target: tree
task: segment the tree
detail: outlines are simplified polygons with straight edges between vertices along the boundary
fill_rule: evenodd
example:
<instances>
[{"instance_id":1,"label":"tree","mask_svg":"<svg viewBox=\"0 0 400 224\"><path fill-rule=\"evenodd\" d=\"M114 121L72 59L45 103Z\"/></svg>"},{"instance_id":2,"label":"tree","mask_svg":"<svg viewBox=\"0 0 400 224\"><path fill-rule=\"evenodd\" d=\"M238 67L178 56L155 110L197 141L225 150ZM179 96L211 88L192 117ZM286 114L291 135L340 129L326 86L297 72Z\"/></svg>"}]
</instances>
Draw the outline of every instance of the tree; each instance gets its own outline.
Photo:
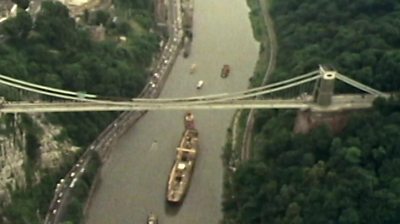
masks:
<instances>
[{"instance_id":1,"label":"tree","mask_svg":"<svg viewBox=\"0 0 400 224\"><path fill-rule=\"evenodd\" d=\"M26 38L31 30L33 24L32 19L28 13L23 10L18 10L17 17L8 19L3 23L2 28L2 33L3 33L8 36L12 39L17 39L17 40Z\"/></svg>"},{"instance_id":2,"label":"tree","mask_svg":"<svg viewBox=\"0 0 400 224\"><path fill-rule=\"evenodd\" d=\"M106 25L108 20L109 20L110 16L109 13L103 10L99 10L95 12L95 25L101 25L99 24Z\"/></svg>"},{"instance_id":3,"label":"tree","mask_svg":"<svg viewBox=\"0 0 400 224\"><path fill-rule=\"evenodd\" d=\"M143 89L147 76L146 69L150 64L154 54L158 49L158 40L155 34L149 34L148 30L138 25L141 32L140 36L131 32L125 32L130 36L127 42L122 45L111 39L100 43L92 41L89 32L76 26L74 19L69 16L68 8L59 2L43 1L41 9L34 22L26 11L19 10L17 16L4 21L0 29L0 73L6 75L26 81L58 88L80 91L85 91L104 96L111 94L118 97L130 97L135 96ZM64 159L59 170L40 170L41 182L29 181L40 168L30 161L39 160L38 154L39 144L37 137L41 131L36 127L30 128L23 126L28 130L25 136L28 147L26 152L29 156L29 161L24 162L24 167L28 172L27 177L28 189L18 190L11 195L13 203L5 208L0 216L7 218L10 223L35 224L41 223L38 216L43 217L48 208L57 180L67 172L74 160L72 156ZM53 124L61 124L64 128L59 138L65 140L70 137L73 144L83 148L89 144L102 129L107 126L118 113L104 112L102 113L79 113L45 114ZM100 165L96 164L89 170L84 183L90 183ZM9 99L20 97L19 93L4 89L0 91ZM73 201L72 215L80 215L81 204ZM12 116L5 116L6 123L13 124ZM85 185L81 186L81 193L86 193L88 187ZM146 8L153 1L142 1ZM149 18L150 13L143 13ZM74 216L73 223L78 223ZM22 3L26 0L15 0ZM79 156L80 150L74 157Z\"/></svg>"},{"instance_id":4,"label":"tree","mask_svg":"<svg viewBox=\"0 0 400 224\"><path fill-rule=\"evenodd\" d=\"M358 211L353 208L346 208L341 214L339 218L339 224L356 224L360 223L359 217L357 212Z\"/></svg>"},{"instance_id":5,"label":"tree","mask_svg":"<svg viewBox=\"0 0 400 224\"><path fill-rule=\"evenodd\" d=\"M350 147L345 150L345 157L346 161L350 162L352 164L358 164L360 162L361 150L356 147Z\"/></svg>"},{"instance_id":6,"label":"tree","mask_svg":"<svg viewBox=\"0 0 400 224\"><path fill-rule=\"evenodd\" d=\"M30 1L28 0L12 0L14 3L18 5L18 7L24 10L28 8L30 3Z\"/></svg>"},{"instance_id":7,"label":"tree","mask_svg":"<svg viewBox=\"0 0 400 224\"><path fill-rule=\"evenodd\" d=\"M299 224L303 223L303 219L301 217L301 208L298 203L294 202L292 203L290 203L286 211L283 221L284 224Z\"/></svg>"},{"instance_id":8,"label":"tree","mask_svg":"<svg viewBox=\"0 0 400 224\"><path fill-rule=\"evenodd\" d=\"M292 118L283 117L284 112L271 113L257 121L257 156L254 161L259 169L249 165L239 166L229 187L234 187L235 197L228 200L230 207L224 207L227 217L237 223L305 223L309 224L362 223L400 223L400 196L399 192L400 154L398 140L400 136L400 106L398 99L377 99L374 104L374 108L365 112L360 111L350 116L347 125L341 133L332 133L327 127L317 128L307 135L292 135ZM400 37L398 27L400 23L400 2L395 0L382 1L378 0L354 0L350 2L342 0L325 1L306 0L271 1L271 10L279 42L279 50L277 67L272 77L275 81L314 70L318 64L330 63L340 72L381 90L396 92L399 88ZM345 92L356 91L343 85L338 85L335 91ZM258 11L252 7L251 16L257 15ZM267 172L256 172L264 169Z\"/></svg>"}]
</instances>

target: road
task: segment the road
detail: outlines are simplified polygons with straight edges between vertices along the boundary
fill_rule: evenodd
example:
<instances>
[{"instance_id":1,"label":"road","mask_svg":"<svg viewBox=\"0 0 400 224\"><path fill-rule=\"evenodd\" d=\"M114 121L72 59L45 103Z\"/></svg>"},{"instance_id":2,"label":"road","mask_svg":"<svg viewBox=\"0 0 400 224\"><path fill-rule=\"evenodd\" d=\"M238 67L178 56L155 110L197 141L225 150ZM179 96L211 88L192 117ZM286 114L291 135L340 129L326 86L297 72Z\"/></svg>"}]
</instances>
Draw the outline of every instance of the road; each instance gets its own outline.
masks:
<instances>
[{"instance_id":1,"label":"road","mask_svg":"<svg viewBox=\"0 0 400 224\"><path fill-rule=\"evenodd\" d=\"M263 39L264 45L269 51L268 62L268 66L261 85L265 85L271 75L275 69L276 64L277 52L278 48L276 34L274 28L273 21L269 13L268 9L267 0L258 0L261 8L261 12L263 16L264 23L266 27L267 33L267 38ZM251 148L252 138L254 126L254 116L255 112L252 108L249 113L246 124L246 128L244 133L241 154L241 159L246 160L250 159L251 155Z\"/></svg>"},{"instance_id":2,"label":"road","mask_svg":"<svg viewBox=\"0 0 400 224\"><path fill-rule=\"evenodd\" d=\"M88 212L87 224L130 223L144 223L147 215L152 211L160 217L161 223L206 223L215 224L222 219L221 206L222 184L222 172L221 149L225 142L226 130L234 112L232 109L221 111L194 111L196 122L200 135L200 152L189 192L182 206L177 208L172 208L165 205L165 192L168 175L175 155L175 150L183 130L183 117L184 111L160 111L150 112L123 136L112 152L108 161L104 166L101 173L102 182L95 194ZM252 74L258 54L258 45L253 38L248 13L248 8L245 1L239 0L201 0L194 3L194 35L191 54L188 59L178 58L160 97L171 97L192 96L236 91L243 90L248 86L248 79ZM230 64L232 68L231 75L226 79L221 79L219 75L223 64ZM206 82L202 90L195 90L196 82L201 79ZM190 65L197 63L197 70L195 74L189 75Z\"/></svg>"}]
</instances>

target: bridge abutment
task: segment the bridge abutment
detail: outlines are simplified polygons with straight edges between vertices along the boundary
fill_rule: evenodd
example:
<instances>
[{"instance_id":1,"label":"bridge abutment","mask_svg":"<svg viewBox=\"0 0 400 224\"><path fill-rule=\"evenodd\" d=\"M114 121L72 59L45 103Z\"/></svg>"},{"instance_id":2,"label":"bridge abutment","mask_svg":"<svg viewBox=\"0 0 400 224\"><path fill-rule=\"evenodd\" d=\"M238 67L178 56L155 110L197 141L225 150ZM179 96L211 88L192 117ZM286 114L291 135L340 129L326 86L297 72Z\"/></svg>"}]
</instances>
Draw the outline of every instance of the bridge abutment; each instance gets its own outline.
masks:
<instances>
[{"instance_id":1,"label":"bridge abutment","mask_svg":"<svg viewBox=\"0 0 400 224\"><path fill-rule=\"evenodd\" d=\"M328 126L333 133L339 133L345 128L352 113L356 113L356 110L346 111L322 112L315 112L309 110L305 111L298 111L293 129L294 133L299 133L306 134L319 126L324 125Z\"/></svg>"},{"instance_id":2,"label":"bridge abutment","mask_svg":"<svg viewBox=\"0 0 400 224\"><path fill-rule=\"evenodd\" d=\"M316 101L318 105L326 107L327 106L331 105L334 92L334 83L336 76L336 71L326 71L321 65L320 67L320 71L321 77L320 84L318 88L317 99Z\"/></svg>"}]
</instances>

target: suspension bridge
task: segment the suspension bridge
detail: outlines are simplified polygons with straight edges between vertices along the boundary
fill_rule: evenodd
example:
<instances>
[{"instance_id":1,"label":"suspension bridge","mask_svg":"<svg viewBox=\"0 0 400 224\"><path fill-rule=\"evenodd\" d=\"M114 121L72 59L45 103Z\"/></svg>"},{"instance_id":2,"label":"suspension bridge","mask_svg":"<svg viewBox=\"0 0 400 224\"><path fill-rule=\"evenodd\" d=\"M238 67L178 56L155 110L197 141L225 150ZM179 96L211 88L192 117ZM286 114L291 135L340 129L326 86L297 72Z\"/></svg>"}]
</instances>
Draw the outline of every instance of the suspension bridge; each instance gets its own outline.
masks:
<instances>
[{"instance_id":1,"label":"suspension bridge","mask_svg":"<svg viewBox=\"0 0 400 224\"><path fill-rule=\"evenodd\" d=\"M137 98L122 100L111 100L109 98L96 95L59 89L31 83L1 75L0 76L0 84L19 90L55 98L55 100L46 101L32 100L8 100L4 98L1 100L0 109L0 113L24 113L47 112L71 112L94 111L123 111L146 110L172 110L205 109L308 109L318 111L325 111L368 108L372 106L372 102L378 97L388 98L390 95L377 90L363 84L332 70L327 70L320 65L319 69L290 79L239 92L225 93L193 97L171 98L159 98L155 99L147 98ZM335 80L339 80L358 89L359 93L334 95ZM145 88L152 89L151 85Z\"/></svg>"}]
</instances>

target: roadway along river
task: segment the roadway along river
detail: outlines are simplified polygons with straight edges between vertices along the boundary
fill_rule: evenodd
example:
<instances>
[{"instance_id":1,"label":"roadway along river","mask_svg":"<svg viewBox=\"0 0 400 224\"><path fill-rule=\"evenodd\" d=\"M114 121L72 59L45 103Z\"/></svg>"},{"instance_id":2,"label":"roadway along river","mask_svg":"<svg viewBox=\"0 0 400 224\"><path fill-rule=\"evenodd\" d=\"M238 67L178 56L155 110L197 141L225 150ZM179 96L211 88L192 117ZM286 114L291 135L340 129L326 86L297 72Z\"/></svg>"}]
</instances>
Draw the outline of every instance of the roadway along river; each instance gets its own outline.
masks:
<instances>
[{"instance_id":1,"label":"roadway along river","mask_svg":"<svg viewBox=\"0 0 400 224\"><path fill-rule=\"evenodd\" d=\"M196 126L200 134L200 151L189 191L181 207L177 208L171 208L165 204L165 196L167 179L175 156L175 149L181 137L183 130L183 119L184 111L158 111L150 112L122 137L111 154L101 173L102 180L94 196L91 206L88 211L87 224L136 224L145 223L147 215L152 212L158 215L161 223L168 224L182 224L186 223L201 224L216 224L222 219L221 204L223 174L221 156L227 129L233 115L233 110L205 111L194 111ZM248 80L253 71L258 54L258 43L254 40L248 15L249 10L244 0L195 0L194 11L194 36L191 54L187 60L179 56L161 95L162 98L200 95L237 91L246 89L248 85ZM227 79L220 78L220 72L223 64L231 64L231 73ZM189 74L189 70L192 63L197 63L197 71L193 74ZM201 90L196 90L196 84L201 79L206 82Z\"/></svg>"}]
</instances>

